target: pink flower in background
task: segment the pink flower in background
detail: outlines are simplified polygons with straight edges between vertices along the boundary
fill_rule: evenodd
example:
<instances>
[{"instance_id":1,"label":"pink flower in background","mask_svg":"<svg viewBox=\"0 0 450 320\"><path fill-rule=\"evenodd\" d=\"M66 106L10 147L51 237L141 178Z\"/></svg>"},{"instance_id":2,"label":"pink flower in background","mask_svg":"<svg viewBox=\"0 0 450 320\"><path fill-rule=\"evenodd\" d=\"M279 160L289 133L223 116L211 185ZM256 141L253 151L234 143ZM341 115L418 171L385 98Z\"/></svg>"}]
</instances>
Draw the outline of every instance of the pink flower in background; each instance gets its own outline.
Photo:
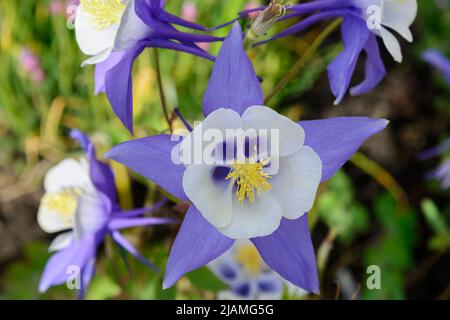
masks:
<instances>
[{"instance_id":1,"label":"pink flower in background","mask_svg":"<svg viewBox=\"0 0 450 320\"><path fill-rule=\"evenodd\" d=\"M185 20L189 21L190 22L194 22L197 20L198 14L197 8L195 4L191 2L188 1L184 3L182 8L181 17Z\"/></svg>"},{"instance_id":2,"label":"pink flower in background","mask_svg":"<svg viewBox=\"0 0 450 320\"><path fill-rule=\"evenodd\" d=\"M73 6L75 7L79 5L79 0L52 0L49 5L49 10L50 14L56 16L61 15L59 16L64 16L66 15L69 8Z\"/></svg>"},{"instance_id":3,"label":"pink flower in background","mask_svg":"<svg viewBox=\"0 0 450 320\"><path fill-rule=\"evenodd\" d=\"M245 11L255 9L261 6L259 2L257 1L252 1L248 3L247 3L245 7ZM253 19L257 17L259 13L259 11L253 11L255 12L251 12L248 14L249 18Z\"/></svg>"},{"instance_id":4,"label":"pink flower in background","mask_svg":"<svg viewBox=\"0 0 450 320\"><path fill-rule=\"evenodd\" d=\"M45 76L43 71L41 67L40 61L37 55L35 55L32 51L27 48L23 48L20 54L19 60L23 71L35 82L40 83L44 80Z\"/></svg>"},{"instance_id":5,"label":"pink flower in background","mask_svg":"<svg viewBox=\"0 0 450 320\"><path fill-rule=\"evenodd\" d=\"M65 10L65 4L60 0L54 0L50 2L49 6L49 10L51 15L60 15L64 14Z\"/></svg>"},{"instance_id":6,"label":"pink flower in background","mask_svg":"<svg viewBox=\"0 0 450 320\"><path fill-rule=\"evenodd\" d=\"M208 51L210 47L210 43L206 42L199 42L195 44L199 46L199 47L205 51Z\"/></svg>"}]
</instances>

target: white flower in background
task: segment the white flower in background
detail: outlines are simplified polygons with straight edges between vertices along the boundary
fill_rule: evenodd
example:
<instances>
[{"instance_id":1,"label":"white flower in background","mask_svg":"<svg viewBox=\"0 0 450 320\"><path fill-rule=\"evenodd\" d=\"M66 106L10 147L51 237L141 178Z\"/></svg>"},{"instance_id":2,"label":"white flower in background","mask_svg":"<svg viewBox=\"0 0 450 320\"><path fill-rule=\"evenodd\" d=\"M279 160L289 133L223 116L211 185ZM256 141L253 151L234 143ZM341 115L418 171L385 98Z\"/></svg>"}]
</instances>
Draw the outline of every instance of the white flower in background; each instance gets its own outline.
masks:
<instances>
[{"instance_id":1,"label":"white flower in background","mask_svg":"<svg viewBox=\"0 0 450 320\"><path fill-rule=\"evenodd\" d=\"M89 172L89 166L86 158L79 161L72 159L65 159L49 170L44 179L44 185L45 193L41 200L38 215L38 223L43 230L48 233L67 231L57 236L50 246L49 251L58 251L68 246L75 236L80 237L95 226L101 223L97 218L101 219L102 215L96 215L92 208L105 202L99 199L103 196L97 192L91 180Z\"/></svg>"},{"instance_id":2,"label":"white flower in background","mask_svg":"<svg viewBox=\"0 0 450 320\"><path fill-rule=\"evenodd\" d=\"M300 298L308 293L300 288L295 286L282 278L265 264L254 245L249 240L238 240L228 252L211 262L208 266L216 276L229 286L229 290L219 292L218 299L231 299L235 300L242 299L274 300L281 299L285 292L291 298Z\"/></svg>"},{"instance_id":3,"label":"white flower in background","mask_svg":"<svg viewBox=\"0 0 450 320\"><path fill-rule=\"evenodd\" d=\"M377 27L369 28L370 30L381 37L385 46L396 62L402 62L403 59L400 45L396 37L389 31L392 30L396 32L409 42L413 42L413 37L410 28L416 17L417 13L417 0L354 0L354 4L362 10L368 24L368 26L372 24Z\"/></svg>"},{"instance_id":4,"label":"white flower in background","mask_svg":"<svg viewBox=\"0 0 450 320\"><path fill-rule=\"evenodd\" d=\"M80 0L80 4L77 9L75 21L75 33L77 42L80 48L83 53L92 57L83 62L83 65L99 63L107 59L111 52L124 50L130 47L137 41L145 37L148 33L149 29L137 16L134 9L135 0Z\"/></svg>"}]
</instances>

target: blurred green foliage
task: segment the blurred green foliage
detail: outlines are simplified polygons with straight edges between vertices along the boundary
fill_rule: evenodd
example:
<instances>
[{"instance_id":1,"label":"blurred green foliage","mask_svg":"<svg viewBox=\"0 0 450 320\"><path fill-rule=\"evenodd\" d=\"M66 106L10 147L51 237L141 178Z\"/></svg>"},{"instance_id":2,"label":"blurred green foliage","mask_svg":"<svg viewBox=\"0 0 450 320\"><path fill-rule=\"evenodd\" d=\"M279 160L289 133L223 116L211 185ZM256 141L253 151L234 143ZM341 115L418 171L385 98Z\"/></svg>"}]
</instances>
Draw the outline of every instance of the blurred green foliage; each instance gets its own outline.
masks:
<instances>
[{"instance_id":1,"label":"blurred green foliage","mask_svg":"<svg viewBox=\"0 0 450 320\"><path fill-rule=\"evenodd\" d=\"M347 244L354 240L356 235L367 230L369 222L369 216L366 209L355 197L351 180L344 172L340 171L329 181L327 189L319 198L317 206L320 217L330 228L335 230L337 234L337 239Z\"/></svg>"},{"instance_id":2,"label":"blurred green foliage","mask_svg":"<svg viewBox=\"0 0 450 320\"><path fill-rule=\"evenodd\" d=\"M398 205L392 197L388 194L383 194L375 200L374 210L375 216L383 231L375 242L367 247L364 257L365 266L376 265L380 267L382 271L381 282L381 290L371 290L365 287L363 292L363 296L368 299L405 299L404 285L407 271L415 264L413 254L414 247L417 242L417 215L413 210L407 209L400 209Z\"/></svg>"}]
</instances>

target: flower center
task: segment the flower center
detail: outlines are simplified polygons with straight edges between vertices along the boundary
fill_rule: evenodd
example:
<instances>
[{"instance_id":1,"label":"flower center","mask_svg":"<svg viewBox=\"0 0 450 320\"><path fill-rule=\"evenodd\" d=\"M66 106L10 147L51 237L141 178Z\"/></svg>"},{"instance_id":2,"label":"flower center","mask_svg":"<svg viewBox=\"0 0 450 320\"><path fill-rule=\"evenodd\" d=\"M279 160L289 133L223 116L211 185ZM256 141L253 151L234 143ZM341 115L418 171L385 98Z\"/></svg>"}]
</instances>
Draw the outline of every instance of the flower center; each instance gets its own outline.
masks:
<instances>
[{"instance_id":1,"label":"flower center","mask_svg":"<svg viewBox=\"0 0 450 320\"><path fill-rule=\"evenodd\" d=\"M69 189L57 193L53 193L44 195L42 202L43 206L50 210L55 212L60 215L62 219L66 222L70 222L72 219L75 213L77 205L77 197L82 192L78 189Z\"/></svg>"},{"instance_id":2,"label":"flower center","mask_svg":"<svg viewBox=\"0 0 450 320\"><path fill-rule=\"evenodd\" d=\"M242 163L237 161L232 164L232 170L225 179L232 179L232 183L236 183L236 195L239 202L244 203L245 199L247 199L251 202L255 201L256 194L260 195L262 191L267 191L271 189L272 185L267 180L272 177L263 171L263 167L270 161L266 160L262 160L258 162L252 162L248 159Z\"/></svg>"},{"instance_id":3,"label":"flower center","mask_svg":"<svg viewBox=\"0 0 450 320\"><path fill-rule=\"evenodd\" d=\"M126 6L125 2L121 0L81 0L80 4L85 12L90 16L98 30L101 31L107 28L112 25L119 23Z\"/></svg>"},{"instance_id":4,"label":"flower center","mask_svg":"<svg viewBox=\"0 0 450 320\"><path fill-rule=\"evenodd\" d=\"M256 248L252 245L244 245L237 248L236 255L236 261L242 265L248 274L254 274L252 275L258 274L261 270L263 266L263 262Z\"/></svg>"}]
</instances>

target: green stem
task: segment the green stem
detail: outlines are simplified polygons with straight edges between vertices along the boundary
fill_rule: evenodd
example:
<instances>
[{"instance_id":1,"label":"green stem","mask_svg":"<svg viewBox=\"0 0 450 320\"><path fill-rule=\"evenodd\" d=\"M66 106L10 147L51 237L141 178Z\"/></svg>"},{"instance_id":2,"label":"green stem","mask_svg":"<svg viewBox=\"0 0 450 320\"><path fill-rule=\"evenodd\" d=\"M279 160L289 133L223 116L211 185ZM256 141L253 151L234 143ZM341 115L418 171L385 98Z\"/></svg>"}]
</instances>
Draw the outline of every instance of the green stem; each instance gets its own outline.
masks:
<instances>
[{"instance_id":1,"label":"green stem","mask_svg":"<svg viewBox=\"0 0 450 320\"><path fill-rule=\"evenodd\" d=\"M154 53L155 67L156 71L158 88L162 107L164 115L165 118L169 128L170 132L172 132L172 122L170 119L166 101L163 85L162 81L161 70L160 66L159 53L157 48L152 49Z\"/></svg>"},{"instance_id":2,"label":"green stem","mask_svg":"<svg viewBox=\"0 0 450 320\"><path fill-rule=\"evenodd\" d=\"M361 152L356 152L353 156L349 161L357 167L369 175L389 192L395 199L400 206L401 209L408 208L409 206L409 200L406 192L389 172L374 161L370 159Z\"/></svg>"},{"instance_id":3,"label":"green stem","mask_svg":"<svg viewBox=\"0 0 450 320\"><path fill-rule=\"evenodd\" d=\"M342 20L340 17L326 27L317 37L305 53L289 71L284 76L276 85L273 90L269 93L265 99L264 104L266 104L294 78L295 78L304 66L313 56L317 50L320 46L331 33L341 24Z\"/></svg>"}]
</instances>

